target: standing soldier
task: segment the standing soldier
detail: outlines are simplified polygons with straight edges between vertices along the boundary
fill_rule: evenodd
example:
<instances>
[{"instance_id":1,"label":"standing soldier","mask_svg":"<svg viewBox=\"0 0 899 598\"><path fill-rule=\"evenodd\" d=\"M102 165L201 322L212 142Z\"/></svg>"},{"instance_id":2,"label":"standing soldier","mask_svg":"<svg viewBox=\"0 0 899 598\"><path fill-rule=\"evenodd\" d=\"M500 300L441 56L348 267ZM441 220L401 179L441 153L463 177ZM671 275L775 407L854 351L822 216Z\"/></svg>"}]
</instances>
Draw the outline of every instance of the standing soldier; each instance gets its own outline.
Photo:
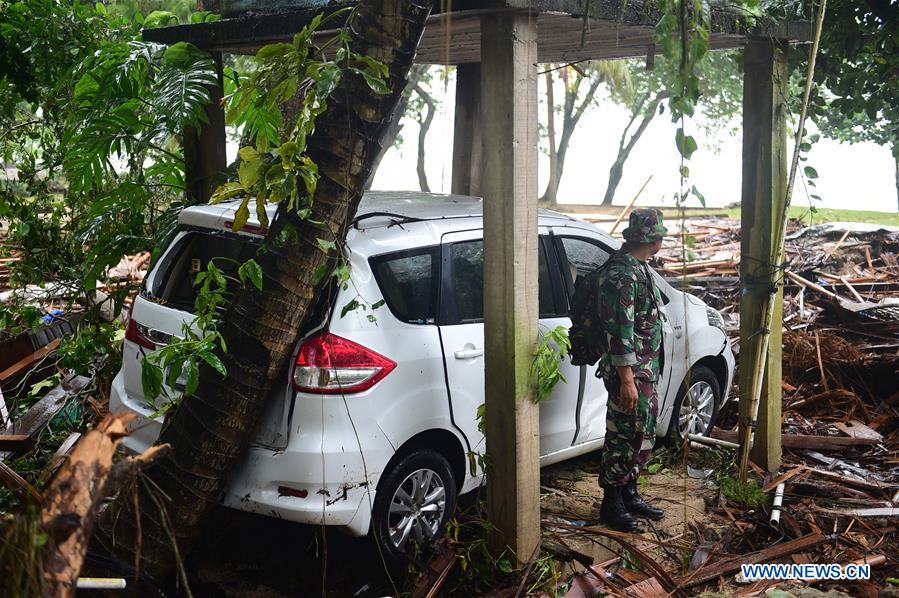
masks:
<instances>
[{"instance_id":1,"label":"standing soldier","mask_svg":"<svg viewBox=\"0 0 899 598\"><path fill-rule=\"evenodd\" d=\"M601 357L599 370L608 392L606 431L599 482L605 488L600 513L602 520L611 527L624 531L635 531L639 528L634 515L660 520L665 512L646 503L637 493L637 480L653 449L658 404L656 387L663 365L661 299L646 261L660 250L663 237L668 230L663 226L661 211L654 209L637 209L630 213L629 226L622 232L625 242L621 249L611 256L598 278L598 307L600 323L605 335L605 353Z\"/></svg>"}]
</instances>

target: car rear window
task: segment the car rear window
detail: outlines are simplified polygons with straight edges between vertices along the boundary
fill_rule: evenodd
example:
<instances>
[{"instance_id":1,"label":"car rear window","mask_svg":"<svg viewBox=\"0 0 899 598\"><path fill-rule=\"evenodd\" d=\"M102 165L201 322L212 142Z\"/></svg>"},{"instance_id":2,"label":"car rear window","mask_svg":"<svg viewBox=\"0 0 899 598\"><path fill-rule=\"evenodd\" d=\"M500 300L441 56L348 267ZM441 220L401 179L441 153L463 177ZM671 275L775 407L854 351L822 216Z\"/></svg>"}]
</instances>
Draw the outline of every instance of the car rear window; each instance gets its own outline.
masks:
<instances>
[{"instance_id":1,"label":"car rear window","mask_svg":"<svg viewBox=\"0 0 899 598\"><path fill-rule=\"evenodd\" d=\"M437 247L412 250L372 258L371 263L374 274L386 303L393 315L401 321L413 324L433 324L436 320L437 286Z\"/></svg>"},{"instance_id":2,"label":"car rear window","mask_svg":"<svg viewBox=\"0 0 899 598\"><path fill-rule=\"evenodd\" d=\"M226 276L236 278L236 269L241 263L254 256L259 245L259 241L244 236L210 231L190 230L178 238L156 267L150 283L143 291L144 296L177 309L192 312L195 304L196 294L193 282L198 272L206 270L210 261L214 259L215 264ZM229 277L229 287L234 281Z\"/></svg>"}]
</instances>

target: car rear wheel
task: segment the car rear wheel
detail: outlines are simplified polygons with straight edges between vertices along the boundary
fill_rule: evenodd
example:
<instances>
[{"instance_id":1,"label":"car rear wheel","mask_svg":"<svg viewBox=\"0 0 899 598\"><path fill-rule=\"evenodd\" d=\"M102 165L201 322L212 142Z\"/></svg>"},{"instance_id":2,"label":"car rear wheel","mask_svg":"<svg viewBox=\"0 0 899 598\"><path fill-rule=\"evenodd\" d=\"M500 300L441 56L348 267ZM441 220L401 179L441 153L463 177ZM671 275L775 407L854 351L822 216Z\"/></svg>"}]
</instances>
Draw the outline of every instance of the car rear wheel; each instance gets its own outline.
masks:
<instances>
[{"instance_id":1,"label":"car rear wheel","mask_svg":"<svg viewBox=\"0 0 899 598\"><path fill-rule=\"evenodd\" d=\"M680 445L687 434L705 435L709 432L715 422L721 402L721 392L719 382L713 371L706 367L700 365L694 367L682 383L676 398L667 436L670 442L676 446Z\"/></svg>"},{"instance_id":2,"label":"car rear wheel","mask_svg":"<svg viewBox=\"0 0 899 598\"><path fill-rule=\"evenodd\" d=\"M373 505L373 532L380 549L387 560L394 564L402 563L409 557L427 550L435 540L443 535L446 524L454 510L457 497L457 487L449 463L441 454L429 449L422 449L407 455L382 478Z\"/></svg>"}]
</instances>

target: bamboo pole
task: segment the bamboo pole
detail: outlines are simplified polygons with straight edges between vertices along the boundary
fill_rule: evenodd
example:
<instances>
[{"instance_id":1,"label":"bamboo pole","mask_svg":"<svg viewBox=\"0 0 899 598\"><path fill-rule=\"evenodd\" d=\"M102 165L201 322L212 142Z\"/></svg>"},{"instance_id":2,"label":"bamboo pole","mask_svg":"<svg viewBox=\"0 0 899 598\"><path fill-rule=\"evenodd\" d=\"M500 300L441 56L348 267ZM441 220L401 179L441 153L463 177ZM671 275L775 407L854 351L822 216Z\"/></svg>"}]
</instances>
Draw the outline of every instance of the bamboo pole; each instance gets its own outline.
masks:
<instances>
[{"instance_id":1,"label":"bamboo pole","mask_svg":"<svg viewBox=\"0 0 899 598\"><path fill-rule=\"evenodd\" d=\"M611 236L615 231L625 216L631 209L636 201L640 196L645 188L653 177L652 173L646 180L637 193L630 201L614 222L609 232Z\"/></svg>"},{"instance_id":2,"label":"bamboo pole","mask_svg":"<svg viewBox=\"0 0 899 598\"><path fill-rule=\"evenodd\" d=\"M739 478L741 482L747 481L749 453L752 444L755 423L758 413L762 383L764 376L770 337L770 329L773 318L778 284L782 284L781 270L783 262L788 210L798 168L800 147L803 137L816 60L822 31L827 0L821 0L814 38L809 58L809 65L804 89L803 100L795 141L793 156L787 186L783 212L780 216L781 226L775 231L777 235L773 240L774 252L771 262L772 266L770 291L764 300L763 318L759 340L756 344L756 350L751 388L750 419L741 429Z\"/></svg>"}]
</instances>

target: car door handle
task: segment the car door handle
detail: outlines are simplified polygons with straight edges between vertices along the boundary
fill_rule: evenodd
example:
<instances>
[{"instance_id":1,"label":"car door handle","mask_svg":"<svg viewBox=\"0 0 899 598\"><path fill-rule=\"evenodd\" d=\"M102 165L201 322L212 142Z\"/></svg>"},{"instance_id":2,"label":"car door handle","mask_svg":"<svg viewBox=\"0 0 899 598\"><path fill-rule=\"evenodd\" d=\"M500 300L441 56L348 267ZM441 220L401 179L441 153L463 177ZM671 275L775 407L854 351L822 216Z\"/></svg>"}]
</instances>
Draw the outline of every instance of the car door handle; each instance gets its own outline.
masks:
<instances>
[{"instance_id":1,"label":"car door handle","mask_svg":"<svg viewBox=\"0 0 899 598\"><path fill-rule=\"evenodd\" d=\"M472 349L468 349L456 351L454 354L455 358L460 360L471 359L482 356L484 353L483 349L474 348Z\"/></svg>"}]
</instances>

